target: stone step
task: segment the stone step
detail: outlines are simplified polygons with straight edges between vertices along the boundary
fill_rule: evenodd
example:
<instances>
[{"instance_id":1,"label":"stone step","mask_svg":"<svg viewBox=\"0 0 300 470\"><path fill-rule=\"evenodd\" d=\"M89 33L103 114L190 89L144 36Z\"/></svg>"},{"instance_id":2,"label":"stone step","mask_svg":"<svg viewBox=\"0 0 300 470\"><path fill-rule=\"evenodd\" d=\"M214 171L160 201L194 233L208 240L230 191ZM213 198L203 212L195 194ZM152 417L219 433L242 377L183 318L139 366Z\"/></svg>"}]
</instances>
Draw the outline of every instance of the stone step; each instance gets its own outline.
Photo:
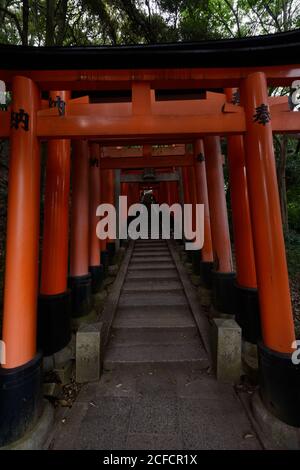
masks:
<instances>
[{"instance_id":1,"label":"stone step","mask_svg":"<svg viewBox=\"0 0 300 470\"><path fill-rule=\"evenodd\" d=\"M177 306L151 306L143 306L119 307L113 324L113 328L188 328L195 327L195 323L189 308L187 305Z\"/></svg>"},{"instance_id":2,"label":"stone step","mask_svg":"<svg viewBox=\"0 0 300 470\"><path fill-rule=\"evenodd\" d=\"M127 328L129 327L113 327L110 342L110 346L114 346L122 344L134 345L143 344L179 344L199 340L199 336L198 331L195 325L191 326L176 327L178 326L167 327L163 326L149 327L144 326Z\"/></svg>"},{"instance_id":3,"label":"stone step","mask_svg":"<svg viewBox=\"0 0 300 470\"><path fill-rule=\"evenodd\" d=\"M122 289L124 293L131 292L139 292L143 291L146 292L155 290L156 291L163 291L167 290L168 291L182 289L182 285L180 281L176 279L147 279L149 278L143 279L126 280L124 284Z\"/></svg>"},{"instance_id":4,"label":"stone step","mask_svg":"<svg viewBox=\"0 0 300 470\"><path fill-rule=\"evenodd\" d=\"M143 256L137 257L133 255L130 261L130 266L133 264L143 263L147 264L152 263L150 264L156 265L162 263L172 263L173 261L172 257L170 255L156 256Z\"/></svg>"},{"instance_id":5,"label":"stone step","mask_svg":"<svg viewBox=\"0 0 300 470\"><path fill-rule=\"evenodd\" d=\"M136 241L134 247L134 249L139 248L150 248L154 249L161 248L168 249L168 246L166 242L161 241L147 240L149 241L144 240L146 241Z\"/></svg>"},{"instance_id":6,"label":"stone step","mask_svg":"<svg viewBox=\"0 0 300 470\"><path fill-rule=\"evenodd\" d=\"M126 279L129 280L139 280L166 279L178 279L178 274L176 269L174 265L172 265L172 268L166 269L161 269L151 270L139 268L137 269L129 269L127 272Z\"/></svg>"},{"instance_id":7,"label":"stone step","mask_svg":"<svg viewBox=\"0 0 300 470\"><path fill-rule=\"evenodd\" d=\"M177 364L194 364L195 366L206 367L209 365L205 351L199 340L185 344L165 344L143 345L129 345L108 347L104 359L104 369L110 369L121 366L123 364L126 366L143 364L148 365L152 364L156 366L162 364L168 364L172 365Z\"/></svg>"},{"instance_id":8,"label":"stone step","mask_svg":"<svg viewBox=\"0 0 300 470\"><path fill-rule=\"evenodd\" d=\"M179 306L187 306L187 300L185 295L183 289L176 291L159 291L143 292L121 293L119 301L119 307L128 306L172 306L170 307Z\"/></svg>"},{"instance_id":9,"label":"stone step","mask_svg":"<svg viewBox=\"0 0 300 470\"><path fill-rule=\"evenodd\" d=\"M136 250L136 248L133 252L132 256L134 256L138 258L141 257L155 257L167 256L171 256L169 251L167 250L150 250L142 249Z\"/></svg>"},{"instance_id":10,"label":"stone step","mask_svg":"<svg viewBox=\"0 0 300 470\"><path fill-rule=\"evenodd\" d=\"M135 261L134 263L130 263L129 270L135 269L136 270L141 269L154 270L171 269L175 267L174 263L172 262L162 262L157 266L154 262L154 265L152 262L138 263L136 265Z\"/></svg>"}]
</instances>

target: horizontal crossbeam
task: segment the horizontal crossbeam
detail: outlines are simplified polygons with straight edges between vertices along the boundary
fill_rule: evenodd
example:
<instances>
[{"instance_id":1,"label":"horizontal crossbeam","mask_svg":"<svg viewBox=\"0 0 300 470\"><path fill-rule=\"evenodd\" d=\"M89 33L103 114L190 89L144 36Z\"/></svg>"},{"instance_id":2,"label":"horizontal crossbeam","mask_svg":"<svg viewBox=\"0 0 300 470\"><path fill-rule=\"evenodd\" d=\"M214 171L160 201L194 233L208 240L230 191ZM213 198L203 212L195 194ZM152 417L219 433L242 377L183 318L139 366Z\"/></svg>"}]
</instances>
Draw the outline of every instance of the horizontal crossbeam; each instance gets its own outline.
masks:
<instances>
[{"instance_id":1,"label":"horizontal crossbeam","mask_svg":"<svg viewBox=\"0 0 300 470\"><path fill-rule=\"evenodd\" d=\"M179 177L178 173L174 172L170 173L159 173L155 175L153 179L151 179L151 182L172 181L179 181ZM126 174L125 175L121 175L120 181L126 183L134 183L132 182L144 183L149 181L142 176L144 175Z\"/></svg>"},{"instance_id":2,"label":"horizontal crossbeam","mask_svg":"<svg viewBox=\"0 0 300 470\"><path fill-rule=\"evenodd\" d=\"M132 169L155 168L167 168L188 166L192 166L194 162L194 159L192 155L188 155L184 156L158 157L118 157L114 158L104 157L100 159L100 167L103 169Z\"/></svg>"}]
</instances>

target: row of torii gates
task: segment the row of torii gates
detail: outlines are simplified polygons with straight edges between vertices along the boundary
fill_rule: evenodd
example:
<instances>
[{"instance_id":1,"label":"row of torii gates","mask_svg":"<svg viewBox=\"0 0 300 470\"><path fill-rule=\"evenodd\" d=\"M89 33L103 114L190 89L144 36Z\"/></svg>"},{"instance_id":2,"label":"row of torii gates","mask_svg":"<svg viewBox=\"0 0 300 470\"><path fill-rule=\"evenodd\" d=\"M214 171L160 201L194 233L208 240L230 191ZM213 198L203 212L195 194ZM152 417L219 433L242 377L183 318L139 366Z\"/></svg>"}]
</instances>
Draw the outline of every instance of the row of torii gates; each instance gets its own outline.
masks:
<instances>
[{"instance_id":1,"label":"row of torii gates","mask_svg":"<svg viewBox=\"0 0 300 470\"><path fill-rule=\"evenodd\" d=\"M3 323L3 338L6 348L6 363L0 368L0 443L4 445L19 438L32 426L41 411L41 356L38 347L50 354L66 346L70 338L70 287L73 317L88 313L92 285L97 290L108 257L114 252L115 240L100 241L96 236L96 208L100 202L114 203L116 194L128 195L129 203L138 202L140 188L146 188L141 169L152 168L158 173L159 202L201 203L205 205L204 248L195 257L203 282L213 287L215 308L236 315L245 340L259 344L261 394L265 404L275 416L294 426L300 426L299 369L291 360L295 335L277 184L272 133L295 133L300 131L300 113L291 111L287 97L268 97L268 86L289 86L300 77L300 65L294 65L292 52L300 45L299 32L296 41L293 35L276 36L270 47L270 37L257 40L223 41L202 44L119 48L33 48L3 47L0 77L12 93L11 107L0 112L0 138L10 140L8 208ZM221 138L227 138L227 145L236 265L236 274L233 270L220 143ZM48 142L41 265L39 280L40 175L41 169L40 144L43 140ZM72 169L72 196L70 250L68 224L71 165ZM87 94L100 90L107 98L95 103ZM159 98L159 90L172 91L167 99ZM37 326L39 322L39 343L37 347Z\"/></svg>"}]
</instances>

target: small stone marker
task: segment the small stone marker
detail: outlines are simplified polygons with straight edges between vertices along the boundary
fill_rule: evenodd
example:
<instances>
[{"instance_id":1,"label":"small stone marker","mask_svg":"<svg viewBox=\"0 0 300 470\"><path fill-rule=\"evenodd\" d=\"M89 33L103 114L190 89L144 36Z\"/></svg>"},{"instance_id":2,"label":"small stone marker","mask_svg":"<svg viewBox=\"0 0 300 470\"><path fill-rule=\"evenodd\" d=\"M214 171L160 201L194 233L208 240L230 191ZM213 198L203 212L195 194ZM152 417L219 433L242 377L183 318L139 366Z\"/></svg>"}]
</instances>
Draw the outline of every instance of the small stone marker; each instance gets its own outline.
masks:
<instances>
[{"instance_id":1,"label":"small stone marker","mask_svg":"<svg viewBox=\"0 0 300 470\"><path fill-rule=\"evenodd\" d=\"M241 370L241 329L234 319L213 318L213 325L212 337L213 349L213 359L215 372L218 380L225 383L235 383L240 380Z\"/></svg>"},{"instance_id":2,"label":"small stone marker","mask_svg":"<svg viewBox=\"0 0 300 470\"><path fill-rule=\"evenodd\" d=\"M101 333L101 329L102 323L94 323L92 324L86 324L81 326L77 332L76 337L76 381L80 383L96 381L100 380L100 355Z\"/></svg>"}]
</instances>

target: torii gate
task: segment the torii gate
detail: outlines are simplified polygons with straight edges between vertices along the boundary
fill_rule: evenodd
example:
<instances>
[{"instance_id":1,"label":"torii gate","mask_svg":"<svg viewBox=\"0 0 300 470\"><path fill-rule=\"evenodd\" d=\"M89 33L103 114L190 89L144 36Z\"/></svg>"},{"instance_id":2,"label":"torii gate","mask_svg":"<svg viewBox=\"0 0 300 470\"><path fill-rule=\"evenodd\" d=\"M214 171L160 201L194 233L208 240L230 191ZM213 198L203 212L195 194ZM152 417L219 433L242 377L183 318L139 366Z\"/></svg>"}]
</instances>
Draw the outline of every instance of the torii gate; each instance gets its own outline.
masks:
<instances>
[{"instance_id":1,"label":"torii gate","mask_svg":"<svg viewBox=\"0 0 300 470\"><path fill-rule=\"evenodd\" d=\"M295 133L300 131L300 114L291 111L287 97L273 98L268 96L268 85L289 86L300 77L300 64L294 63L300 43L299 32L270 37L208 43L114 48L42 49L1 46L2 59L0 77L12 92L12 104L8 110L0 112L0 138L10 138L10 162L3 337L6 347L6 362L0 370L0 397L2 420L0 431L2 445L18 439L39 417L41 402L41 358L36 343L38 286L38 250L40 183L39 142L49 140L40 298L41 311L50 338L48 354L64 347L70 338L67 281L68 239L67 220L70 177L70 140L74 140L72 222L69 283L72 289L73 315L80 316L88 311L92 271L96 287L101 273L98 266L104 264L95 234L95 217L89 223L89 213L94 214L99 197L108 202L114 201L113 170L125 168L182 168L184 202L205 203L205 243L201 253L200 269L207 284L213 283L215 306L232 314L232 300L237 292L239 320L245 339L257 341L257 291L262 338L259 344L261 391L264 403L277 417L294 426L300 426L299 368L290 361L295 337L277 185L272 133ZM100 149L106 146L152 145L193 143L193 154L171 155L103 156ZM233 290L234 280L223 180L220 137L227 137L237 270L237 290ZM131 100L125 103L89 103L88 97L71 98L74 90L130 90ZM223 93L205 92L202 99L161 101L155 99L154 90L177 90L223 88ZM100 245L102 257L114 249L112 240ZM91 157L100 162L88 169L89 140ZM232 101L235 87L240 89L240 104ZM41 99L41 91L50 91L50 102ZM61 333L57 338L52 335L58 321ZM102 188L100 192L99 168ZM88 187L90 177L90 197Z\"/></svg>"}]
</instances>

